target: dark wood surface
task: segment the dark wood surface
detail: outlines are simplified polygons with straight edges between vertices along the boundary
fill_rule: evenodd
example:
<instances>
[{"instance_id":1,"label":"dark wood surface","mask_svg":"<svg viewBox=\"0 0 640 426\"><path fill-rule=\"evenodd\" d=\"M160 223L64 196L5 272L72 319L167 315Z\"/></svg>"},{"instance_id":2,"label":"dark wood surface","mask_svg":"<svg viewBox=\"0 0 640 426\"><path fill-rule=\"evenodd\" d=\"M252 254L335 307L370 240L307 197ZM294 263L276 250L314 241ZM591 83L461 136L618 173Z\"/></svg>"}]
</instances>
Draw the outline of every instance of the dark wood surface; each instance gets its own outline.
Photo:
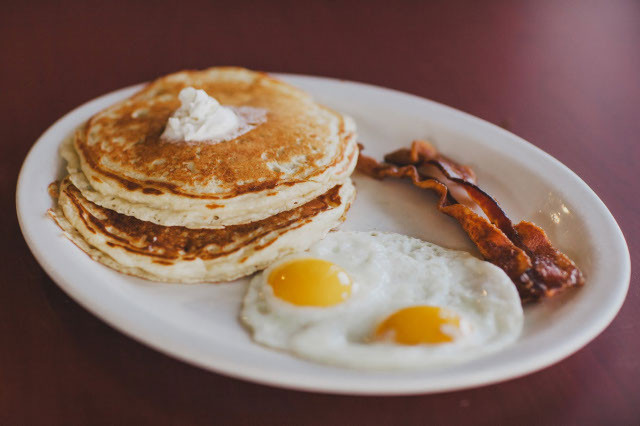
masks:
<instances>
[{"instance_id":1,"label":"dark wood surface","mask_svg":"<svg viewBox=\"0 0 640 426\"><path fill-rule=\"evenodd\" d=\"M65 295L42 270L30 253L18 229L14 199L17 174L28 149L49 125L69 110L103 93L180 69L232 64L258 69L328 76L377 84L427 97L502 125L558 158L584 179L604 201L618 221L628 241L633 263L640 257L639 151L640 119L640 1L536 1L513 2L295 2L184 2L182 7L163 2L4 2L0 9L0 120L2 132L0 159L1 210L0 273L0 424L547 424L639 424L640 413L640 276L633 270L630 290L621 312L606 331L577 354L540 372L501 384L446 394L404 397L346 397L288 391L243 382L200 370L155 352L110 328Z\"/></svg>"}]
</instances>

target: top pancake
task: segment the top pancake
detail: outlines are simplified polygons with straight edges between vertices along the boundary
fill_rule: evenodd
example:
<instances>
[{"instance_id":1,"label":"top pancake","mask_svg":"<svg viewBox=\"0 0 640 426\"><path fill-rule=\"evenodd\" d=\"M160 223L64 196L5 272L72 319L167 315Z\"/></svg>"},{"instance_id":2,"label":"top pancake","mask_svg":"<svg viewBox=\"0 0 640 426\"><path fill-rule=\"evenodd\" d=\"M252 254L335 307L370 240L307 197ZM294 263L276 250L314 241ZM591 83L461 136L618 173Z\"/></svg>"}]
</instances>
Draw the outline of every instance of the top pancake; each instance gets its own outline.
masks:
<instances>
[{"instance_id":1,"label":"top pancake","mask_svg":"<svg viewBox=\"0 0 640 426\"><path fill-rule=\"evenodd\" d=\"M229 200L248 194L274 195L282 189L310 182L321 184L322 188L307 188L297 192L313 195L325 190L336 182L332 167L348 177L354 164L355 128L351 122L339 114L315 103L310 96L298 89L263 74L239 68L224 68L197 71L184 71L158 79L134 96L95 115L76 136L74 146L80 160L80 167L92 188L104 196L111 196L160 209L186 209L205 204L215 209L225 206ZM224 105L257 107L267 110L267 121L235 139L214 144L205 142L169 142L160 139L168 118L180 105L177 94L187 85L204 90Z\"/></svg>"}]
</instances>

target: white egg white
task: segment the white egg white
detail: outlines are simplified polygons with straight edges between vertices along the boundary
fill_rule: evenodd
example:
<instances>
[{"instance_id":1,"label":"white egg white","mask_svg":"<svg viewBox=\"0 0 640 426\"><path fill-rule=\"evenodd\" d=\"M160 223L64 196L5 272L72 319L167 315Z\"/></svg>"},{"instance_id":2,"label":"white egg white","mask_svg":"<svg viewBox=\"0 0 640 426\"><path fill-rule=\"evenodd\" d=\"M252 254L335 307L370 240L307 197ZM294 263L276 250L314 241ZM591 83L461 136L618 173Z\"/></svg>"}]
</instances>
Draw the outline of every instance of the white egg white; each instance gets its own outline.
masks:
<instances>
[{"instance_id":1,"label":"white egg white","mask_svg":"<svg viewBox=\"0 0 640 426\"><path fill-rule=\"evenodd\" d=\"M244 300L241 319L251 329L256 342L318 362L351 368L380 370L425 368L464 361L497 351L517 339L523 324L523 311L515 286L502 270L465 252L446 249L431 243L394 233L365 232L338 232L331 233L306 252L286 257L253 278ZM351 295L345 302L329 307L301 307L276 298L266 279L273 269L284 262L303 257L325 259L342 267L353 280ZM458 314L469 327L469 331L452 343L411 345L371 341L371 336L379 323L397 310L414 305L430 305L446 308Z\"/></svg>"}]
</instances>

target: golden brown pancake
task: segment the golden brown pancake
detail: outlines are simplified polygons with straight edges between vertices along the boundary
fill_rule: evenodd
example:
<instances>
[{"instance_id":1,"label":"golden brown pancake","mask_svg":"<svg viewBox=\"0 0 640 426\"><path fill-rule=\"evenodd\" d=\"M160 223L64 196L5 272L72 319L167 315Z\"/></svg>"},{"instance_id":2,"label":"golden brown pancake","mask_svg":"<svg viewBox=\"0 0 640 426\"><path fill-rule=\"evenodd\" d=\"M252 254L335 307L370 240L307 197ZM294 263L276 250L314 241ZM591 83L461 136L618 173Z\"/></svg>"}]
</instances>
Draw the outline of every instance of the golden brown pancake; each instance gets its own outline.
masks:
<instances>
[{"instance_id":1,"label":"golden brown pancake","mask_svg":"<svg viewBox=\"0 0 640 426\"><path fill-rule=\"evenodd\" d=\"M98 204L163 225L181 223L189 227L216 227L257 220L294 207L293 201L307 202L349 177L356 163L355 126L351 120L327 108L317 104L304 92L265 74L238 68L214 68L203 71L185 71L160 78L132 97L109 108L93 117L75 136L74 146L80 161L80 171L85 175L90 189L80 185L83 194ZM178 93L187 85L204 90L224 105L257 107L267 111L266 121L234 139L217 143L168 141L160 138L169 117L179 106ZM177 211L178 220L173 219L166 211Z\"/></svg>"}]
</instances>

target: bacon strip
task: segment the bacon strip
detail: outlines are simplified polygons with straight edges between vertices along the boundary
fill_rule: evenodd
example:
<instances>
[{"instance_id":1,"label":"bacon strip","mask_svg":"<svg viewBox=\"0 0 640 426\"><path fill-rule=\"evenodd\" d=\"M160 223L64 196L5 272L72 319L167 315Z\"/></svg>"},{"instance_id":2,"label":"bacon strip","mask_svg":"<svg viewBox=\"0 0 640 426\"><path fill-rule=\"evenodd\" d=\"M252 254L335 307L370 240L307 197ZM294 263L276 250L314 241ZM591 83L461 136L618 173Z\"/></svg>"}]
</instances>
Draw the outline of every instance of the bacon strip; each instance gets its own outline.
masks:
<instances>
[{"instance_id":1,"label":"bacon strip","mask_svg":"<svg viewBox=\"0 0 640 426\"><path fill-rule=\"evenodd\" d=\"M440 197L437 209L457 220L481 253L484 258L504 270L516 286L523 303L534 302L554 295L565 289L585 284L584 279L580 271L568 257L554 248L543 230L532 223L523 221L514 226L511 221L493 198L476 185L475 173L468 167L461 165L442 155L430 144L424 141L414 141L410 149L402 149L386 155L384 164L370 157L360 154L357 167L359 171L378 179L389 177L400 178L409 178L417 187L435 191ZM458 202L453 196L447 185L453 183L464 189L466 193L484 212L487 218L480 216L470 208ZM428 166L435 167L450 183L446 184L433 175Z\"/></svg>"}]
</instances>

